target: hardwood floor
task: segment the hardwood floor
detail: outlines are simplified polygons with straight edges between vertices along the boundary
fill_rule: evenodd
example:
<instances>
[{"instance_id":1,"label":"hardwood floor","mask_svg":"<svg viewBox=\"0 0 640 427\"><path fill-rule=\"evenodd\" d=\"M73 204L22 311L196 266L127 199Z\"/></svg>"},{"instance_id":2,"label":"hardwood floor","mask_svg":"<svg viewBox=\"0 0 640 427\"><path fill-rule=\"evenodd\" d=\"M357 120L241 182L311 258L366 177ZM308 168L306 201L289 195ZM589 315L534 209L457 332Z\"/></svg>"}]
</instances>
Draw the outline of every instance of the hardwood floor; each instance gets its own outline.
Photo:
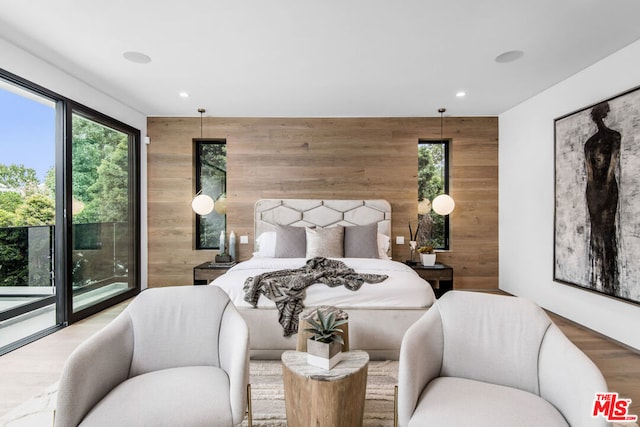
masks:
<instances>
[{"instance_id":1,"label":"hardwood floor","mask_svg":"<svg viewBox=\"0 0 640 427\"><path fill-rule=\"evenodd\" d=\"M15 407L35 396L51 385L58 381L64 363L72 351L81 343L116 317L129 302L126 301L36 341L4 355L0 357L0 417Z\"/></svg>"},{"instance_id":2,"label":"hardwood floor","mask_svg":"<svg viewBox=\"0 0 640 427\"><path fill-rule=\"evenodd\" d=\"M623 346L599 334L552 313L548 313L552 319L574 344L584 352L598 367L605 377L610 391L619 393L620 397L633 399L628 413L640 416L640 353Z\"/></svg>"},{"instance_id":3,"label":"hardwood floor","mask_svg":"<svg viewBox=\"0 0 640 427\"><path fill-rule=\"evenodd\" d=\"M57 381L65 360L77 345L86 339L109 322L125 308L127 301L35 342L0 357L0 418L10 410L36 395ZM562 330L602 371L607 381L610 391L618 392L621 397L633 399L630 414L640 415L640 353L631 350L585 328L554 314L549 313L553 320Z\"/></svg>"}]
</instances>

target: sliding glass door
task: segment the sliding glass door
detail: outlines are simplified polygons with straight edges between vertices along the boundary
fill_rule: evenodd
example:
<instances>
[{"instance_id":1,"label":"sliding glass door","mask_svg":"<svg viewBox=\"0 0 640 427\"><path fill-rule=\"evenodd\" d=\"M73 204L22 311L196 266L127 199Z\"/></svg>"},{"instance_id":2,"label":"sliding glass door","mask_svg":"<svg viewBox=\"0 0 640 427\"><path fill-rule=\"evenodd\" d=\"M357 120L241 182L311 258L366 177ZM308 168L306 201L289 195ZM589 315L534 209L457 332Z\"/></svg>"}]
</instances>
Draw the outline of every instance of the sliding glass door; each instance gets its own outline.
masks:
<instances>
[{"instance_id":1,"label":"sliding glass door","mask_svg":"<svg viewBox=\"0 0 640 427\"><path fill-rule=\"evenodd\" d=\"M121 300L129 296L139 287L138 272L138 222L137 148L139 136L130 129L86 110L76 108L72 110L70 155L71 159L71 221L70 246L71 318L78 317L82 313L90 313L101 309L107 301Z\"/></svg>"},{"instance_id":2,"label":"sliding glass door","mask_svg":"<svg viewBox=\"0 0 640 427\"><path fill-rule=\"evenodd\" d=\"M140 291L139 263L140 257L139 159L140 141L139 130L0 69L0 355L50 332L133 296Z\"/></svg>"},{"instance_id":3,"label":"sliding glass door","mask_svg":"<svg viewBox=\"0 0 640 427\"><path fill-rule=\"evenodd\" d=\"M0 77L0 349L9 347L14 343L56 326L56 288L53 280L55 205L56 186L54 173L56 140L56 102L52 99L14 84Z\"/></svg>"}]
</instances>

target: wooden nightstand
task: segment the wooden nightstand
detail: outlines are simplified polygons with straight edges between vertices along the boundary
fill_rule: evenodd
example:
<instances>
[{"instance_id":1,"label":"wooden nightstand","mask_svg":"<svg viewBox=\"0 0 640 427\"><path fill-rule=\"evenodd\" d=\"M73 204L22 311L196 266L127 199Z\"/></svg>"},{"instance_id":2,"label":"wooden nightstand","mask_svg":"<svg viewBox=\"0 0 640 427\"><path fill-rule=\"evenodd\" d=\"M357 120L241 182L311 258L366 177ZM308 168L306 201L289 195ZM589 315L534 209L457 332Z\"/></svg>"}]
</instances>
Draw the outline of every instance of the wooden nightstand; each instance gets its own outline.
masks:
<instances>
[{"instance_id":1,"label":"wooden nightstand","mask_svg":"<svg viewBox=\"0 0 640 427\"><path fill-rule=\"evenodd\" d=\"M205 262L193 268L193 285L205 285L207 284L216 278L226 273L228 269L232 267L237 264L236 262L224 263Z\"/></svg>"},{"instance_id":2,"label":"wooden nightstand","mask_svg":"<svg viewBox=\"0 0 640 427\"><path fill-rule=\"evenodd\" d=\"M438 298L446 292L453 289L453 268L445 264L437 263L433 266L423 266L422 264L408 265L417 272L419 276L429 282L433 289L435 294Z\"/></svg>"}]
</instances>

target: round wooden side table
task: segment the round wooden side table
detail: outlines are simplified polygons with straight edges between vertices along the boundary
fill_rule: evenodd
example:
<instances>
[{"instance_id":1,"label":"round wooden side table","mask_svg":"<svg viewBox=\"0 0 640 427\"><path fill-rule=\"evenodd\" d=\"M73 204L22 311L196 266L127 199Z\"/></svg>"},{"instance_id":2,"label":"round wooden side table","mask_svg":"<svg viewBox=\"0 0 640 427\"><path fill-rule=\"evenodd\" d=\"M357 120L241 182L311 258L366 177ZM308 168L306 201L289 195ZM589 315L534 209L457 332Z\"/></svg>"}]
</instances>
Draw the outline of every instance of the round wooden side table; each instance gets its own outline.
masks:
<instances>
[{"instance_id":1,"label":"round wooden side table","mask_svg":"<svg viewBox=\"0 0 640 427\"><path fill-rule=\"evenodd\" d=\"M307 364L307 352L287 351L282 354L284 388L287 422L288 427L307 427L311 426L340 427L362 426L369 356L367 352L359 350L354 351L344 352L342 361L329 371Z\"/></svg>"}]
</instances>

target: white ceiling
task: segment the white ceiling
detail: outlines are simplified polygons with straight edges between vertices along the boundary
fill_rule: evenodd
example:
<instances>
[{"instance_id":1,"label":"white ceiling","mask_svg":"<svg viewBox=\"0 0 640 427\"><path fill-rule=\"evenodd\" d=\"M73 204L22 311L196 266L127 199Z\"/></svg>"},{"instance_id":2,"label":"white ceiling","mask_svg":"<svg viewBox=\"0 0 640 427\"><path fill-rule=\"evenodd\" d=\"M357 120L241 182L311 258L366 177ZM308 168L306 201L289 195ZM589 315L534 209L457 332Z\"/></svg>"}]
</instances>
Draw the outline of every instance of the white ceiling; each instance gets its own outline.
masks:
<instances>
[{"instance_id":1,"label":"white ceiling","mask_svg":"<svg viewBox=\"0 0 640 427\"><path fill-rule=\"evenodd\" d=\"M108 0L0 0L0 36L148 116L198 116L197 108L207 108L206 116L309 117L359 117L438 116L437 108L446 107L448 116L497 115L640 38L640 0L423 0ZM122 57L125 51L140 51L153 59L150 64L135 64ZM513 63L498 63L494 60L500 53L522 49L524 56ZM466 98L455 98L459 89L467 92ZM177 94L186 90L191 97L184 99Z\"/></svg>"}]
</instances>

